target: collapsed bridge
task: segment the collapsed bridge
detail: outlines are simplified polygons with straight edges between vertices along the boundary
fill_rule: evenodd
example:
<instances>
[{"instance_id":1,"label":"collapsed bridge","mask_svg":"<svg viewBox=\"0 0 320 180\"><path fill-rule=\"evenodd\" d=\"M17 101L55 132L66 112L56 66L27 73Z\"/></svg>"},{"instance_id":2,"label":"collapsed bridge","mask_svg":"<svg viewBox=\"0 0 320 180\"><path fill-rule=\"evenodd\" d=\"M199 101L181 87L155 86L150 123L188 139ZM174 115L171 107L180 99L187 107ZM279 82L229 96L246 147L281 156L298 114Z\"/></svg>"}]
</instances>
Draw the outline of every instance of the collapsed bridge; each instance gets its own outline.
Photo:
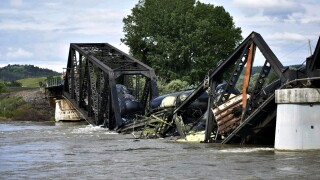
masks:
<instances>
[{"instance_id":1,"label":"collapsed bridge","mask_svg":"<svg viewBox=\"0 0 320 180\"><path fill-rule=\"evenodd\" d=\"M179 95L170 95L176 98L174 106L157 111L148 115L149 119L144 127L140 126L143 130L148 130L143 133L144 136L159 137L175 135L171 131L184 138L189 134L204 130L204 135L203 142L216 142L226 144L274 144L277 107L275 100L275 90L285 88L319 87L319 75L320 64L319 61L319 41L313 55L307 59L306 66L301 66L296 68L290 67L284 67L269 47L259 33L252 32L235 50L231 55L220 63L218 67L209 72L204 81L182 101ZM202 116L195 120L190 120L189 112L190 106L199 100L204 94L208 94L207 102L207 110L202 112ZM255 55L258 49L266 60L255 80L253 80L252 69ZM139 122L125 127L123 131L130 131L130 128L139 129ZM235 90L240 81L241 93ZM242 73L244 75L243 80L238 79ZM148 127L148 123L153 125Z\"/></svg>"},{"instance_id":2,"label":"collapsed bridge","mask_svg":"<svg viewBox=\"0 0 320 180\"><path fill-rule=\"evenodd\" d=\"M156 76L154 70L146 65L106 43L74 43L70 45L68 63L64 80L63 93L63 98L67 99L83 116L91 124L101 126L124 133L130 133L134 131L141 131L141 137L148 138L172 136L179 136L183 138L198 132L204 132L201 141L228 144L274 144L277 107L275 100L275 91L284 88L320 87L319 41L313 55L307 58L305 66L295 67L284 67L269 47L259 33L252 32L226 59L220 62L218 66L208 73L204 80L196 89L159 96L156 81ZM257 51L261 52L265 62L255 78L252 73L253 64Z\"/></svg>"}]
</instances>

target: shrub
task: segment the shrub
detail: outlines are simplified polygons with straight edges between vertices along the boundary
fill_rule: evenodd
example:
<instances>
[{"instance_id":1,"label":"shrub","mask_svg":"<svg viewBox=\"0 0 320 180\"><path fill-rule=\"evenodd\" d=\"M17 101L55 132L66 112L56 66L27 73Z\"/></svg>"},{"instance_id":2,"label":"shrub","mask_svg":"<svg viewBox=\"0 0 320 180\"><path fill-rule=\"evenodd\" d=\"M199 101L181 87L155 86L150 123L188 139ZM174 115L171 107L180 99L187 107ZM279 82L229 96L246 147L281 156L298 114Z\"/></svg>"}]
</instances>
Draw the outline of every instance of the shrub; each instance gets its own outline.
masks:
<instances>
[{"instance_id":1,"label":"shrub","mask_svg":"<svg viewBox=\"0 0 320 180\"><path fill-rule=\"evenodd\" d=\"M195 88L194 87L194 86L189 84L188 82L177 79L173 80L168 83L163 79L158 79L158 84L159 94L165 94L174 92L187 90Z\"/></svg>"},{"instance_id":2,"label":"shrub","mask_svg":"<svg viewBox=\"0 0 320 180\"><path fill-rule=\"evenodd\" d=\"M0 102L0 116L3 117L10 118L14 116L19 108L21 106L25 104L26 104L22 97L6 97L8 98L1 99Z\"/></svg>"},{"instance_id":3,"label":"shrub","mask_svg":"<svg viewBox=\"0 0 320 180\"><path fill-rule=\"evenodd\" d=\"M4 92L6 92L6 86L4 81L0 81L0 94Z\"/></svg>"}]
</instances>

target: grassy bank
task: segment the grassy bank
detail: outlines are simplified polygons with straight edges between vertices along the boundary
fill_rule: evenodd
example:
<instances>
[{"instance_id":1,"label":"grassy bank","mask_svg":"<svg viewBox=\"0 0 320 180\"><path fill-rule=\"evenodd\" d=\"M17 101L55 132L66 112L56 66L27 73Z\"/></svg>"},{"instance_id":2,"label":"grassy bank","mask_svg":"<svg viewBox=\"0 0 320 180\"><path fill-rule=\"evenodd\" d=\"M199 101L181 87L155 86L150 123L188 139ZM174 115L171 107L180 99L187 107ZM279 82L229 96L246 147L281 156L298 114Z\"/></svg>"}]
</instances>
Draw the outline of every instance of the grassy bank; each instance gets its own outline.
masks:
<instances>
[{"instance_id":1,"label":"grassy bank","mask_svg":"<svg viewBox=\"0 0 320 180\"><path fill-rule=\"evenodd\" d=\"M31 78L21 79L16 81L10 82L0 81L0 95L1 97L1 93L9 93L21 91L29 90L37 88L39 88L39 82L45 83L46 77L39 77L37 78Z\"/></svg>"},{"instance_id":2,"label":"grassy bank","mask_svg":"<svg viewBox=\"0 0 320 180\"><path fill-rule=\"evenodd\" d=\"M36 78L27 78L18 80L16 81L22 84L22 87L31 88L39 87L39 82L43 82L44 83L47 77L40 77Z\"/></svg>"},{"instance_id":3,"label":"grassy bank","mask_svg":"<svg viewBox=\"0 0 320 180\"><path fill-rule=\"evenodd\" d=\"M36 89L28 90L8 93L4 93L0 95L0 120L24 121L48 121L54 119L54 109L49 106L47 100L43 98L40 92ZM26 103L26 97L29 100ZM24 96L24 98L20 96Z\"/></svg>"},{"instance_id":4,"label":"grassy bank","mask_svg":"<svg viewBox=\"0 0 320 180\"><path fill-rule=\"evenodd\" d=\"M14 117L23 115L28 113L28 109L30 109L22 97L6 97L0 99L0 117L3 119L10 119Z\"/></svg>"}]
</instances>

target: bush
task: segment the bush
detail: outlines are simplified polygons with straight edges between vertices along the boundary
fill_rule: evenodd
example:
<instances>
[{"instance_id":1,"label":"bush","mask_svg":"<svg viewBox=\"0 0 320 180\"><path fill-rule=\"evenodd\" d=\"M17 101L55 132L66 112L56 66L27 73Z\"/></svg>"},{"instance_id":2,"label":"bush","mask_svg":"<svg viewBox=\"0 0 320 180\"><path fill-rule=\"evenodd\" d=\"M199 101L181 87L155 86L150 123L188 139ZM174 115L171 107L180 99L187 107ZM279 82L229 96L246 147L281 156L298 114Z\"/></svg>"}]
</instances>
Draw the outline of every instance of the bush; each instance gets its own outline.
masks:
<instances>
[{"instance_id":1,"label":"bush","mask_svg":"<svg viewBox=\"0 0 320 180\"><path fill-rule=\"evenodd\" d=\"M0 117L10 118L14 116L19 108L21 106L27 103L21 98L23 97L8 97L1 100L0 101ZM25 109L27 108L22 108Z\"/></svg>"},{"instance_id":2,"label":"bush","mask_svg":"<svg viewBox=\"0 0 320 180\"><path fill-rule=\"evenodd\" d=\"M10 87L22 87L22 84L20 82L14 81L10 81L12 82L5 82L5 86Z\"/></svg>"},{"instance_id":3,"label":"bush","mask_svg":"<svg viewBox=\"0 0 320 180\"><path fill-rule=\"evenodd\" d=\"M10 118L15 121L45 121L50 120L50 117L47 116L42 112L38 110L34 109L28 104L25 104L21 106L16 110L14 116Z\"/></svg>"},{"instance_id":4,"label":"bush","mask_svg":"<svg viewBox=\"0 0 320 180\"><path fill-rule=\"evenodd\" d=\"M6 92L6 86L4 81L0 81L0 94Z\"/></svg>"},{"instance_id":5,"label":"bush","mask_svg":"<svg viewBox=\"0 0 320 180\"><path fill-rule=\"evenodd\" d=\"M6 97L8 98L0 99L0 119L8 119L16 121L46 121L50 120L51 116L46 110L42 109L38 109L29 104L24 101L22 97Z\"/></svg>"},{"instance_id":6,"label":"bush","mask_svg":"<svg viewBox=\"0 0 320 180\"><path fill-rule=\"evenodd\" d=\"M172 80L169 84L166 85L167 89L174 92L177 91L181 91L186 90L190 87L189 86L188 82L177 79L176 80Z\"/></svg>"},{"instance_id":7,"label":"bush","mask_svg":"<svg viewBox=\"0 0 320 180\"><path fill-rule=\"evenodd\" d=\"M195 88L194 85L190 85L188 82L177 79L173 80L168 83L163 79L158 79L158 84L159 94L165 94L174 92L187 90Z\"/></svg>"}]
</instances>

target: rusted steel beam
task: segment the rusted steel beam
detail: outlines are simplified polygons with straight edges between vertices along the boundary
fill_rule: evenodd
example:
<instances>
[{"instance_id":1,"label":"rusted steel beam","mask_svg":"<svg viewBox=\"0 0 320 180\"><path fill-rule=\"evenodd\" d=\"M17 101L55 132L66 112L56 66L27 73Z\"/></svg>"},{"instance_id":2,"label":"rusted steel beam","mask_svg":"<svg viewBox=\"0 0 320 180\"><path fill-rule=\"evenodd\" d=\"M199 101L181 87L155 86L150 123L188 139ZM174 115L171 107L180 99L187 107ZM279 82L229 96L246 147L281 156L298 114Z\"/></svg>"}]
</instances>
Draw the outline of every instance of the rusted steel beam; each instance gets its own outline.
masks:
<instances>
[{"instance_id":1,"label":"rusted steel beam","mask_svg":"<svg viewBox=\"0 0 320 180\"><path fill-rule=\"evenodd\" d=\"M255 47L253 41L252 41L250 46L248 58L246 66L246 69L243 82L242 97L242 106L243 108L241 121L243 121L243 117L246 109L247 103L248 98L247 97L248 89L251 75L252 67L254 60Z\"/></svg>"}]
</instances>

